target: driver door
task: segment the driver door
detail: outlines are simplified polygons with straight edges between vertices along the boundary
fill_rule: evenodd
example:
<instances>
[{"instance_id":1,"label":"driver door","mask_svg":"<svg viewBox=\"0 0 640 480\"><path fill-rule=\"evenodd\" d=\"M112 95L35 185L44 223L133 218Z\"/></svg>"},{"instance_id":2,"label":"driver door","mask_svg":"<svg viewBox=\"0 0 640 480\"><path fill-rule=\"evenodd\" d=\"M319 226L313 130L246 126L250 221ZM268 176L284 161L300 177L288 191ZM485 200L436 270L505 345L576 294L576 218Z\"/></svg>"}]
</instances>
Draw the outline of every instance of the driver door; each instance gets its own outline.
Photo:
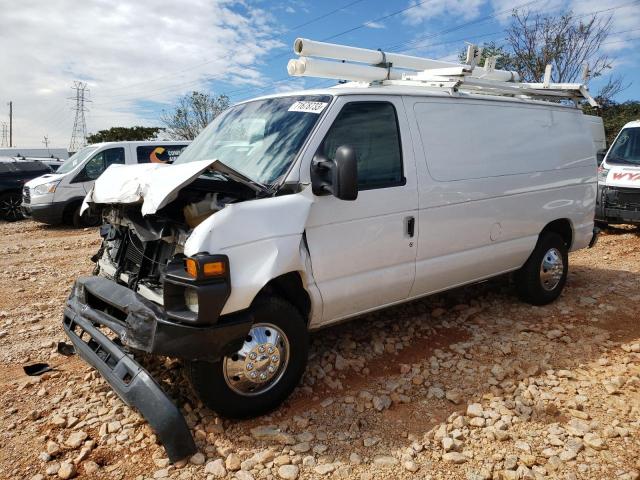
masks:
<instances>
[{"instance_id":1,"label":"driver door","mask_svg":"<svg viewBox=\"0 0 640 480\"><path fill-rule=\"evenodd\" d=\"M91 189L95 180L112 164L125 164L125 149L122 147L116 147L103 150L97 153L86 162L82 170L77 175L73 183L81 183L86 193Z\"/></svg>"},{"instance_id":2,"label":"driver door","mask_svg":"<svg viewBox=\"0 0 640 480\"><path fill-rule=\"evenodd\" d=\"M320 146L321 153L331 159L340 145L355 146L358 165L358 198L354 201L342 201L330 195L316 196L312 205L306 231L314 278L322 296L323 306L322 325L406 299L411 289L415 276L417 225L415 221L418 204L414 157L402 100L398 97L348 96L338 98L332 111L337 112Z\"/></svg>"}]
</instances>

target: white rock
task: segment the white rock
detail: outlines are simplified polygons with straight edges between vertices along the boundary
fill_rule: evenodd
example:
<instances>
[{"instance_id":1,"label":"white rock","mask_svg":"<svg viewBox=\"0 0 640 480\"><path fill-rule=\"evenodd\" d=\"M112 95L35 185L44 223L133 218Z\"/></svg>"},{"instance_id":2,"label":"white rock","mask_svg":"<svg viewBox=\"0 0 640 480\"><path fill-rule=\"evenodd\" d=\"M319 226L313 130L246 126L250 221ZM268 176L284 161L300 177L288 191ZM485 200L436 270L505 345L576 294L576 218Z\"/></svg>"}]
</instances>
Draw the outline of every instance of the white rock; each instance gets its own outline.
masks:
<instances>
[{"instance_id":1,"label":"white rock","mask_svg":"<svg viewBox=\"0 0 640 480\"><path fill-rule=\"evenodd\" d=\"M57 473L59 478L64 480L72 478L76 475L77 471L75 465L69 462L62 462L59 469Z\"/></svg>"},{"instance_id":2,"label":"white rock","mask_svg":"<svg viewBox=\"0 0 640 480\"><path fill-rule=\"evenodd\" d=\"M470 417L482 418L483 416L483 409L481 404L478 403L468 404L466 415Z\"/></svg>"},{"instance_id":3,"label":"white rock","mask_svg":"<svg viewBox=\"0 0 640 480\"><path fill-rule=\"evenodd\" d=\"M224 478L227 473L222 459L218 459L207 463L205 469L205 473L211 475L215 478Z\"/></svg>"},{"instance_id":4,"label":"white rock","mask_svg":"<svg viewBox=\"0 0 640 480\"><path fill-rule=\"evenodd\" d=\"M444 461L456 464L460 464L465 463L468 459L466 456L460 453L456 452L449 452L444 454L443 454L442 458Z\"/></svg>"},{"instance_id":5,"label":"white rock","mask_svg":"<svg viewBox=\"0 0 640 480\"><path fill-rule=\"evenodd\" d=\"M398 464L398 459L392 456L386 455L376 455L374 458L373 462L375 465L382 466L389 466Z\"/></svg>"},{"instance_id":6,"label":"white rock","mask_svg":"<svg viewBox=\"0 0 640 480\"><path fill-rule=\"evenodd\" d=\"M206 460L206 458L204 454L200 452L195 453L190 459L190 463L194 464L195 465L203 465Z\"/></svg>"},{"instance_id":7,"label":"white rock","mask_svg":"<svg viewBox=\"0 0 640 480\"><path fill-rule=\"evenodd\" d=\"M281 479L286 480L294 480L298 478L299 472L299 467L295 465L283 465L278 468L278 475Z\"/></svg>"},{"instance_id":8,"label":"white rock","mask_svg":"<svg viewBox=\"0 0 640 480\"><path fill-rule=\"evenodd\" d=\"M418 464L414 461L413 460L410 460L403 462L403 467L407 470L413 473L418 472L419 468Z\"/></svg>"}]
</instances>

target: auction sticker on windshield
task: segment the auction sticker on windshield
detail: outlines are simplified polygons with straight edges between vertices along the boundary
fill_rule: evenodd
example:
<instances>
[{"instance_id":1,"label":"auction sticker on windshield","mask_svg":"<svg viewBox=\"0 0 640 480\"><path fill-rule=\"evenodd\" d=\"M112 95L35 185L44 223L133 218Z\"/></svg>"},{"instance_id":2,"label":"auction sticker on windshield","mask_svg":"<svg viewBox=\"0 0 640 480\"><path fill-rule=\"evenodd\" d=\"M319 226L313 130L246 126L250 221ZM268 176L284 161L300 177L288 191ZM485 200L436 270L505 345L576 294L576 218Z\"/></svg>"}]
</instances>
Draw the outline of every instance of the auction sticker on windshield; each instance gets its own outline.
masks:
<instances>
[{"instance_id":1,"label":"auction sticker on windshield","mask_svg":"<svg viewBox=\"0 0 640 480\"><path fill-rule=\"evenodd\" d=\"M320 114L329 103L324 102L304 101L296 101L287 111L294 112L300 112Z\"/></svg>"}]
</instances>

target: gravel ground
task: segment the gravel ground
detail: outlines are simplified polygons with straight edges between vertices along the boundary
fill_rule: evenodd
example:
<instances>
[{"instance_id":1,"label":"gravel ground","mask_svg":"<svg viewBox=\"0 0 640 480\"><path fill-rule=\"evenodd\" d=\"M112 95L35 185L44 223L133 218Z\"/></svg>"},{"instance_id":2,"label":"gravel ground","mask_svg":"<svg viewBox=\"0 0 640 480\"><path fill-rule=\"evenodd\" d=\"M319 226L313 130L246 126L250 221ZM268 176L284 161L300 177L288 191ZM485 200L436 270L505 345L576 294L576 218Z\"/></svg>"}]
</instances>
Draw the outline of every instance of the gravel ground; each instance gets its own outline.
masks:
<instances>
[{"instance_id":1,"label":"gravel ground","mask_svg":"<svg viewBox=\"0 0 640 480\"><path fill-rule=\"evenodd\" d=\"M76 357L58 356L54 345L65 338L60 323L62 305L75 276L91 272L90 256L100 244L96 231L46 227L28 221L0 226L0 478L71 478L288 479L329 478L372 479L640 479L640 236L637 230L621 229L604 234L594 249L571 254L571 274L562 299L547 307L533 307L519 303L505 278L389 309L313 334L310 363L302 383L287 403L269 416L242 422L225 421L200 405L182 375L178 361L145 359L145 365L158 376L185 414L200 451L186 463L171 465L143 419L119 400L104 381ZM47 361L55 370L38 377L26 377L22 365Z\"/></svg>"}]
</instances>

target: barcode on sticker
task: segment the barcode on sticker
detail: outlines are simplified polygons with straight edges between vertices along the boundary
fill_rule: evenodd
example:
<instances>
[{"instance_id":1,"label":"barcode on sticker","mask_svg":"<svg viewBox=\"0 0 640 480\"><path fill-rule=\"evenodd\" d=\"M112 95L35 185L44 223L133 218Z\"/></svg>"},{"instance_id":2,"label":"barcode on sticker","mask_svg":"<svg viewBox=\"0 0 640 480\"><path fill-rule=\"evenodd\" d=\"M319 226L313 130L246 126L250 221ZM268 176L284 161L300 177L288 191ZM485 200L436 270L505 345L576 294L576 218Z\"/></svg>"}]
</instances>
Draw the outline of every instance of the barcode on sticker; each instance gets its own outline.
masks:
<instances>
[{"instance_id":1,"label":"barcode on sticker","mask_svg":"<svg viewBox=\"0 0 640 480\"><path fill-rule=\"evenodd\" d=\"M328 103L324 102L304 101L296 101L287 111L294 112L298 112L313 113L317 114L321 113Z\"/></svg>"}]
</instances>

